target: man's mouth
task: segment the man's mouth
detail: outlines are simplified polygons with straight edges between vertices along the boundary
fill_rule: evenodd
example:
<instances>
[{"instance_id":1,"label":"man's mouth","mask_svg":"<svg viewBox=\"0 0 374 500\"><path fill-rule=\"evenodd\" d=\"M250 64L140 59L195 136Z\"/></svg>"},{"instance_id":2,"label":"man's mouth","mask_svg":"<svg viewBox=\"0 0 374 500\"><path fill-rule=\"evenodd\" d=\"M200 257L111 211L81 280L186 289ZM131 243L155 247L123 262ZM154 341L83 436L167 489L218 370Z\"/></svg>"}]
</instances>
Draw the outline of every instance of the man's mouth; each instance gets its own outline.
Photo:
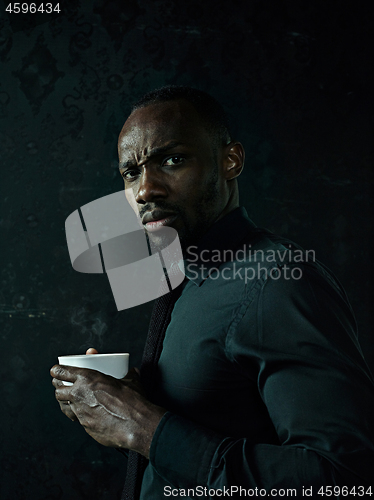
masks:
<instances>
[{"instance_id":1,"label":"man's mouth","mask_svg":"<svg viewBox=\"0 0 374 500\"><path fill-rule=\"evenodd\" d=\"M142 217L142 222L145 227L147 231L151 232L156 231L160 229L165 226L168 226L173 223L177 216L176 214L164 214L160 212L156 213L158 212L150 213L149 212Z\"/></svg>"}]
</instances>

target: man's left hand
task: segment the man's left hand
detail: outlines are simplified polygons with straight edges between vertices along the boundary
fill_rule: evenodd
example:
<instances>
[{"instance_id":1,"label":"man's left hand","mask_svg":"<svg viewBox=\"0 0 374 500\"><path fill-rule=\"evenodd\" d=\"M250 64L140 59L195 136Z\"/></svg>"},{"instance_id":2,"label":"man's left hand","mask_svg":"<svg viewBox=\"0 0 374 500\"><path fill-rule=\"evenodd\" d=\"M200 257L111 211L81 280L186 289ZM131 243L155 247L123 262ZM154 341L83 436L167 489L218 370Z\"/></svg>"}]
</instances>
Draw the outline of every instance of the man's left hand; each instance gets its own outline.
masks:
<instances>
[{"instance_id":1,"label":"man's left hand","mask_svg":"<svg viewBox=\"0 0 374 500\"><path fill-rule=\"evenodd\" d=\"M166 410L153 404L146 399L138 374L135 369L131 369L125 377L119 380L94 370L58 365L54 365L51 370L56 399L61 403L69 404L71 410L90 436L103 445L134 450L148 458L150 446L154 433L160 421ZM72 382L73 386L65 386L61 380Z\"/></svg>"}]
</instances>

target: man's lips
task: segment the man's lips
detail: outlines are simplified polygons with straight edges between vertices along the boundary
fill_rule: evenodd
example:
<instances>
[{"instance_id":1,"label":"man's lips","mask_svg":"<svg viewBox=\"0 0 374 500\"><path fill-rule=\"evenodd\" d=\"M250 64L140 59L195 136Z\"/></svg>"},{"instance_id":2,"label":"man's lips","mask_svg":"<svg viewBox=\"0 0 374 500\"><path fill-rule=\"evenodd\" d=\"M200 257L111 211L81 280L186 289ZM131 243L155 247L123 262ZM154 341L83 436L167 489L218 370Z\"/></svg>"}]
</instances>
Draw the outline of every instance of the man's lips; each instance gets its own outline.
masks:
<instances>
[{"instance_id":1,"label":"man's lips","mask_svg":"<svg viewBox=\"0 0 374 500\"><path fill-rule=\"evenodd\" d=\"M163 227L163 226L167 226L171 224L177 217L177 215L172 213L167 213L159 211L156 211L152 213L149 212L144 215L142 219L143 224L148 231L155 231Z\"/></svg>"}]
</instances>

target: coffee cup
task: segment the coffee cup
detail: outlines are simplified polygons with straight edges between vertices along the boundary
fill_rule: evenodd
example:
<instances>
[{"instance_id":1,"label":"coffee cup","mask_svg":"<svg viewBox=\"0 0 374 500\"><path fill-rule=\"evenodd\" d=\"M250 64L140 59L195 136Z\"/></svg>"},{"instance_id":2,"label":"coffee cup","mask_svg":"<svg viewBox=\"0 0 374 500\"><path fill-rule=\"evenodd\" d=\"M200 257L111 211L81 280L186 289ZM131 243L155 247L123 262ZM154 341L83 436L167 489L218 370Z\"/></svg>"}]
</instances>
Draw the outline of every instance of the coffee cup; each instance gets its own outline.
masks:
<instances>
[{"instance_id":1,"label":"coffee cup","mask_svg":"<svg viewBox=\"0 0 374 500\"><path fill-rule=\"evenodd\" d=\"M96 370L104 374L109 375L115 378L120 379L126 375L128 371L129 357L129 353L111 353L109 354L101 354L67 355L58 357L59 364L62 365ZM63 381L64 385L73 385L71 382Z\"/></svg>"}]
</instances>

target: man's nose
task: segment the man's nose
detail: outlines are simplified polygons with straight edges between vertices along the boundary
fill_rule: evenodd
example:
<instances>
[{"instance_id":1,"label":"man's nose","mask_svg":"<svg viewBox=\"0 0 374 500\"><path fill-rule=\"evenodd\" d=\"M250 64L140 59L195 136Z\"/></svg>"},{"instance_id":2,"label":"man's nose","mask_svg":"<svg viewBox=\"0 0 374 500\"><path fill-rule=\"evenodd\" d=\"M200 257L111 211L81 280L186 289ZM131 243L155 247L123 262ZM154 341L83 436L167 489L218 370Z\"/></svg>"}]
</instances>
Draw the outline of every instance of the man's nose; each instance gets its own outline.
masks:
<instances>
[{"instance_id":1,"label":"man's nose","mask_svg":"<svg viewBox=\"0 0 374 500\"><path fill-rule=\"evenodd\" d=\"M140 204L144 204L154 200L154 199L167 197L168 192L165 184L162 179L162 177L159 173L155 171L151 171L150 169L144 168L144 169L141 175L138 191L135 197L136 202Z\"/></svg>"}]
</instances>

